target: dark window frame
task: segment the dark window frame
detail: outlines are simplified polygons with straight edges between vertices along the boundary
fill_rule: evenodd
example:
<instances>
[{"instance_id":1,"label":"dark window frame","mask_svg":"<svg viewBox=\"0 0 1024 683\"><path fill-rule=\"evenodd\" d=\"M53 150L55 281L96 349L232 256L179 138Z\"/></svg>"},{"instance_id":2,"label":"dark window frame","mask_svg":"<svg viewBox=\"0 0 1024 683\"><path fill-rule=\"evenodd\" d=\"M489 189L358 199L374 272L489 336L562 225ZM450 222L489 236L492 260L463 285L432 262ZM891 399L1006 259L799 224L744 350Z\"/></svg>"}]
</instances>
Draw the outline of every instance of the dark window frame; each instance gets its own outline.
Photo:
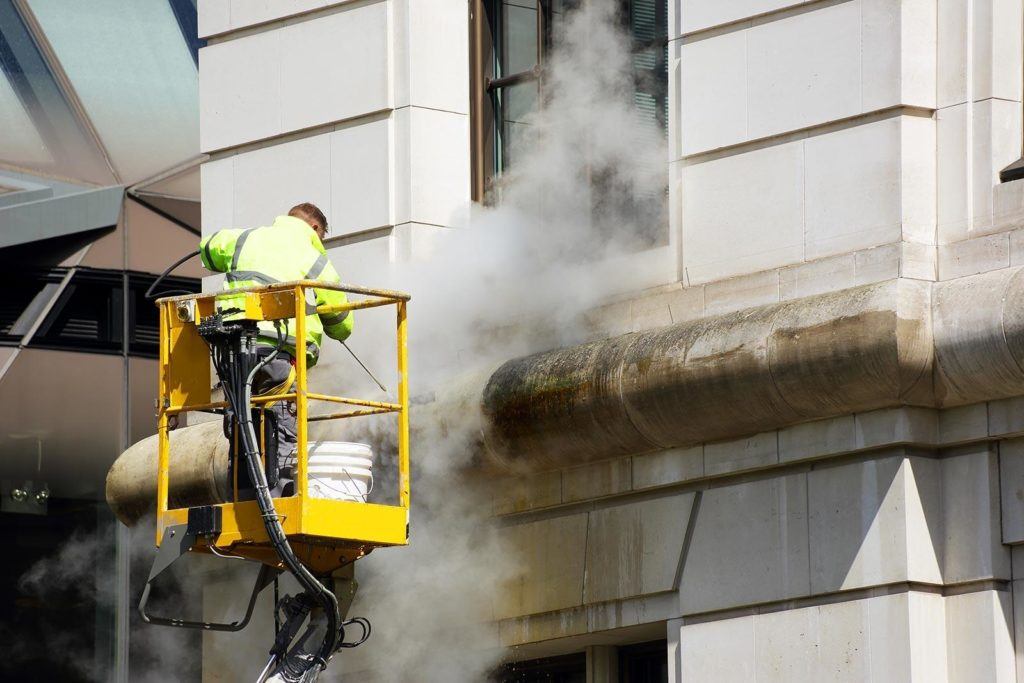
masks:
<instances>
[{"instance_id":1,"label":"dark window frame","mask_svg":"<svg viewBox=\"0 0 1024 683\"><path fill-rule=\"evenodd\" d=\"M618 647L618 655L619 683L663 683L668 681L668 652L666 639ZM654 669L659 670L655 674Z\"/></svg>"},{"instance_id":2,"label":"dark window frame","mask_svg":"<svg viewBox=\"0 0 1024 683\"><path fill-rule=\"evenodd\" d=\"M501 97L506 89L526 83L537 83L539 103L543 101L545 64L553 46L554 0L536 0L536 58L532 67L509 74L501 73L503 29L502 14L503 0L470 0L471 180L471 196L474 201L486 203L491 200L490 189L494 180L502 171L503 142L500 138L502 124ZM647 40L632 42L633 56L660 48L664 71L658 121L667 130L668 81L667 76L668 43L667 4L666 0L654 0L660 4L656 10L655 27L659 34ZM632 27L634 0L615 0L619 6L620 22L627 27ZM567 6L584 0L560 0Z\"/></svg>"},{"instance_id":3,"label":"dark window frame","mask_svg":"<svg viewBox=\"0 0 1024 683\"><path fill-rule=\"evenodd\" d=\"M144 293L157 277L151 274L131 271L85 268L77 268L66 286L52 306L28 343L27 347L145 358L157 358L159 354L159 333L157 311L154 302L144 299ZM87 297L88 306L83 312L98 313L90 319L87 315L79 319L86 323L95 320L96 334L94 339L85 338L87 333L79 323L79 332L66 333L76 305L81 305L81 298L76 302L76 297ZM179 290L197 292L201 291L201 282L198 278L168 277L162 283L162 290Z\"/></svg>"},{"instance_id":4,"label":"dark window frame","mask_svg":"<svg viewBox=\"0 0 1024 683\"><path fill-rule=\"evenodd\" d=\"M584 652L550 657L540 659L509 663L503 666L491 679L493 683L570 683L585 682L587 658Z\"/></svg>"}]
</instances>

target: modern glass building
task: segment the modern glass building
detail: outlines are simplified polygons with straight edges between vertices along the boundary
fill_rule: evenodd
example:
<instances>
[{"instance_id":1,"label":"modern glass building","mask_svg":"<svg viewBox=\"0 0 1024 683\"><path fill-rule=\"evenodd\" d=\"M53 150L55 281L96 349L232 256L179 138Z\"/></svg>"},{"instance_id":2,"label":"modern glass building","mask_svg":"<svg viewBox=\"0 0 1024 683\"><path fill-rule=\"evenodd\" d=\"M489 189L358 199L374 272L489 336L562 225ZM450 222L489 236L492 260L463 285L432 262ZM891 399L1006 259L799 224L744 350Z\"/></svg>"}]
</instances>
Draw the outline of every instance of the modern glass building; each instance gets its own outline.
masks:
<instances>
[{"instance_id":1,"label":"modern glass building","mask_svg":"<svg viewBox=\"0 0 1024 683\"><path fill-rule=\"evenodd\" d=\"M157 326L155 310L143 296L150 283L172 260L195 248L199 225L199 172L196 7L192 0L65 2L58 0L0 0L0 283L0 534L7 548L0 576L0 631L7 653L0 662L0 678L7 680L128 680L130 540L103 502L105 471L125 446L154 431L152 396L156 380ZM198 265L180 269L176 287L196 290Z\"/></svg>"}]
</instances>

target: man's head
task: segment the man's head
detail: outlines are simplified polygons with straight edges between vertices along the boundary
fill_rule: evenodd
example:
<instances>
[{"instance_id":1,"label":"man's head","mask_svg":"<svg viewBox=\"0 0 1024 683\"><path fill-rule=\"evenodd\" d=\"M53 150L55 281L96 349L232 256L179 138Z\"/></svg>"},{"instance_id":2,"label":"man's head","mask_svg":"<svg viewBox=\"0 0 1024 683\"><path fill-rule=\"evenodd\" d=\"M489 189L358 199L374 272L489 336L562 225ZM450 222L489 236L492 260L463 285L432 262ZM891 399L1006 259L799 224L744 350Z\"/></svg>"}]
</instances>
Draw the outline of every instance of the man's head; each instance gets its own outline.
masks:
<instances>
[{"instance_id":1,"label":"man's head","mask_svg":"<svg viewBox=\"0 0 1024 683\"><path fill-rule=\"evenodd\" d=\"M305 202L295 206L289 210L288 215L305 221L317 234L322 242L328 231L328 225L326 217L320 209L315 205L309 202Z\"/></svg>"}]
</instances>

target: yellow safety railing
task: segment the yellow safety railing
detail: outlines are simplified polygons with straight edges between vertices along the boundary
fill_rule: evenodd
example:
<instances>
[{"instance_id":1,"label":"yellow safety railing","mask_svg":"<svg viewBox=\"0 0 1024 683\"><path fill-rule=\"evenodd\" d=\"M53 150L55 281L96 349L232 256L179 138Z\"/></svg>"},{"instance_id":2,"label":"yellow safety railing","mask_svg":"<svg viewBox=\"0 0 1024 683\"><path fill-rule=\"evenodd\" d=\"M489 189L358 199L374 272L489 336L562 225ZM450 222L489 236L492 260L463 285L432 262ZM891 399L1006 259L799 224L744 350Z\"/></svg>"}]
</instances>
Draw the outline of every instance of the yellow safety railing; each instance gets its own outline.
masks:
<instances>
[{"instance_id":1,"label":"yellow safety railing","mask_svg":"<svg viewBox=\"0 0 1024 683\"><path fill-rule=\"evenodd\" d=\"M179 414L195 411L214 411L227 406L226 401L213 401L209 349L198 333L197 325L205 318L216 313L218 300L230 298L233 305L242 304L241 318L257 321L295 319L295 390L252 398L253 405L282 401L294 402L297 421L297 448L294 496L274 499L286 534L310 541L310 556L324 569L339 563L331 549L346 548L341 562L357 558L377 546L407 544L410 497L408 359L407 346L407 293L305 280L203 294L163 298L157 301L160 311L159 392L158 413L157 544L161 543L166 527L187 521L188 508L169 508L171 463L169 434ZM397 403L309 392L307 359L300 342L306 338L306 316L312 312L306 304L306 289L332 289L360 298L340 305L316 307L317 315L386 306L396 307ZM397 415L398 485L397 506L313 498L309 494L308 448L308 423L390 413ZM219 538L210 543L221 551L233 545L235 554L274 563L261 545L267 540L253 500L222 503L223 527ZM310 416L310 401L350 406L355 409Z\"/></svg>"}]
</instances>

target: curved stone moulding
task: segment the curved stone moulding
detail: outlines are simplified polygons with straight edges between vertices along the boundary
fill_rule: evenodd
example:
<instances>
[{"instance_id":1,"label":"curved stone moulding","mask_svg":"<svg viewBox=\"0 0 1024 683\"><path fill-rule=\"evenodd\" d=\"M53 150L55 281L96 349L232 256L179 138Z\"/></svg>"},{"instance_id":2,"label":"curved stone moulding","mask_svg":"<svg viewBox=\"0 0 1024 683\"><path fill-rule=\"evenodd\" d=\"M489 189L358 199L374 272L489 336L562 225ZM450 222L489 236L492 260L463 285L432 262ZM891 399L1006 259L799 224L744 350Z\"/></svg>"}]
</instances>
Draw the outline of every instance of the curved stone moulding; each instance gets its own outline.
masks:
<instances>
[{"instance_id":1,"label":"curved stone moulding","mask_svg":"<svg viewBox=\"0 0 1024 683\"><path fill-rule=\"evenodd\" d=\"M170 508L175 508L224 502L228 500L229 447L223 433L222 423L218 420L180 428L170 432L170 457L171 463L169 487ZM134 525L141 518L154 512L157 489L157 436L153 435L134 444L121 454L108 471L105 494L108 504L120 521L129 526Z\"/></svg>"},{"instance_id":2,"label":"curved stone moulding","mask_svg":"<svg viewBox=\"0 0 1024 683\"><path fill-rule=\"evenodd\" d=\"M932 371L933 355L929 282L893 280L847 290L706 318L508 361L492 375L484 391L483 403L488 422L486 444L497 456L512 461L527 459L534 465L557 466L740 436L809 420L896 405L933 405Z\"/></svg>"},{"instance_id":3,"label":"curved stone moulding","mask_svg":"<svg viewBox=\"0 0 1024 683\"><path fill-rule=\"evenodd\" d=\"M740 437L804 422L894 406L950 407L1024 394L1024 268L1012 268L940 283L898 279L678 324L509 360L492 373L483 391L484 442L492 463L518 470L554 468L662 449ZM227 500L227 446L219 421L175 430L171 435L172 463L171 496L173 505L208 504ZM150 437L129 448L113 465L107 479L107 500L120 519L130 524L153 509L156 487L156 437ZM466 407L450 396L440 402ZM471 389L451 390L463 398Z\"/></svg>"}]
</instances>

